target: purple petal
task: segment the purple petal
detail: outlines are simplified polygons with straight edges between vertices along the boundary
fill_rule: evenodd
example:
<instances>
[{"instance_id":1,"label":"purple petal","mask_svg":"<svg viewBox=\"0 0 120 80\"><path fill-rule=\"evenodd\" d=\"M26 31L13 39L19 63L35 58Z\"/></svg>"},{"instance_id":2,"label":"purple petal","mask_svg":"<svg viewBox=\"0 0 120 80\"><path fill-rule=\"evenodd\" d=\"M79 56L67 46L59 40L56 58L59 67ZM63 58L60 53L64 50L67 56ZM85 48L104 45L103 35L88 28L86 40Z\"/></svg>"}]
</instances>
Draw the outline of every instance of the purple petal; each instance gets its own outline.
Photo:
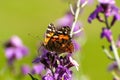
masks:
<instances>
[{"instance_id":1,"label":"purple petal","mask_svg":"<svg viewBox=\"0 0 120 80\"><path fill-rule=\"evenodd\" d=\"M106 4L115 4L115 0L98 0L99 3Z\"/></svg>"},{"instance_id":2,"label":"purple petal","mask_svg":"<svg viewBox=\"0 0 120 80\"><path fill-rule=\"evenodd\" d=\"M20 59L27 55L28 53L28 49L27 48L23 46L24 47L19 47L15 49L15 51L16 59Z\"/></svg>"},{"instance_id":3,"label":"purple petal","mask_svg":"<svg viewBox=\"0 0 120 80\"><path fill-rule=\"evenodd\" d=\"M28 75L26 74L30 73L30 67L27 65L23 65L21 68L22 73L25 75Z\"/></svg>"},{"instance_id":4,"label":"purple petal","mask_svg":"<svg viewBox=\"0 0 120 80\"><path fill-rule=\"evenodd\" d=\"M16 59L21 59L23 56L21 49L18 48L16 49L15 50Z\"/></svg>"},{"instance_id":5,"label":"purple petal","mask_svg":"<svg viewBox=\"0 0 120 80\"><path fill-rule=\"evenodd\" d=\"M5 44L5 55L8 60L9 65L10 64L14 64L13 63L15 59L20 59L24 56L28 54L28 50L27 47L25 47L22 43L21 39L17 36L12 36L9 41Z\"/></svg>"},{"instance_id":6,"label":"purple petal","mask_svg":"<svg viewBox=\"0 0 120 80\"><path fill-rule=\"evenodd\" d=\"M9 59L10 59L15 55L14 48L6 48L5 52L5 56Z\"/></svg>"},{"instance_id":7,"label":"purple petal","mask_svg":"<svg viewBox=\"0 0 120 80\"><path fill-rule=\"evenodd\" d=\"M120 20L120 14L118 12L115 16L117 20Z\"/></svg>"},{"instance_id":8,"label":"purple petal","mask_svg":"<svg viewBox=\"0 0 120 80\"><path fill-rule=\"evenodd\" d=\"M10 40L11 44L12 44L17 47L18 47L23 45L21 39L17 36L12 36Z\"/></svg>"},{"instance_id":9,"label":"purple petal","mask_svg":"<svg viewBox=\"0 0 120 80\"><path fill-rule=\"evenodd\" d=\"M48 54L48 50L43 47L40 47L39 50L41 54L42 52L42 56L46 55L47 52Z\"/></svg>"},{"instance_id":10,"label":"purple petal","mask_svg":"<svg viewBox=\"0 0 120 80\"><path fill-rule=\"evenodd\" d=\"M38 57L34 59L33 62L34 63L40 63L40 57Z\"/></svg>"},{"instance_id":11,"label":"purple petal","mask_svg":"<svg viewBox=\"0 0 120 80\"><path fill-rule=\"evenodd\" d=\"M82 29L83 26L82 23L81 23L78 21L75 26L74 31L75 32L81 29ZM82 31L81 31L77 33L72 36L76 37L80 36L81 32L84 32Z\"/></svg>"},{"instance_id":12,"label":"purple petal","mask_svg":"<svg viewBox=\"0 0 120 80\"><path fill-rule=\"evenodd\" d=\"M24 46L21 47L21 52L23 56L26 56L29 52L28 48Z\"/></svg>"},{"instance_id":13,"label":"purple petal","mask_svg":"<svg viewBox=\"0 0 120 80\"><path fill-rule=\"evenodd\" d=\"M60 26L71 26L71 25L73 21L73 15L71 13L67 13L65 16L57 20L57 24Z\"/></svg>"},{"instance_id":14,"label":"purple petal","mask_svg":"<svg viewBox=\"0 0 120 80\"><path fill-rule=\"evenodd\" d=\"M114 13L117 20L120 20L120 8L114 7Z\"/></svg>"},{"instance_id":15,"label":"purple petal","mask_svg":"<svg viewBox=\"0 0 120 80\"><path fill-rule=\"evenodd\" d=\"M112 39L112 33L110 29L104 28L102 29L101 38L105 37L110 43Z\"/></svg>"},{"instance_id":16,"label":"purple petal","mask_svg":"<svg viewBox=\"0 0 120 80\"><path fill-rule=\"evenodd\" d=\"M108 68L109 71L111 71L117 68L118 68L118 66L116 62L115 62L111 64L110 64Z\"/></svg>"},{"instance_id":17,"label":"purple petal","mask_svg":"<svg viewBox=\"0 0 120 80\"><path fill-rule=\"evenodd\" d=\"M52 73L50 73L46 74L46 75L42 77L42 80L54 80L53 75L52 77Z\"/></svg>"},{"instance_id":18,"label":"purple petal","mask_svg":"<svg viewBox=\"0 0 120 80\"><path fill-rule=\"evenodd\" d=\"M80 45L74 40L72 40L72 42L74 46L75 51L81 50L80 49Z\"/></svg>"},{"instance_id":19,"label":"purple petal","mask_svg":"<svg viewBox=\"0 0 120 80\"><path fill-rule=\"evenodd\" d=\"M94 0L88 0L88 5L92 5L94 2Z\"/></svg>"},{"instance_id":20,"label":"purple petal","mask_svg":"<svg viewBox=\"0 0 120 80\"><path fill-rule=\"evenodd\" d=\"M33 68L32 73L35 74L41 74L41 73L44 69L44 65L42 64L37 64L33 66Z\"/></svg>"},{"instance_id":21,"label":"purple petal","mask_svg":"<svg viewBox=\"0 0 120 80\"><path fill-rule=\"evenodd\" d=\"M82 29L82 25L83 26L81 22L78 21L75 25L74 32L80 29L81 27Z\"/></svg>"},{"instance_id":22,"label":"purple petal","mask_svg":"<svg viewBox=\"0 0 120 80\"><path fill-rule=\"evenodd\" d=\"M99 15L98 14L103 11L103 8L100 6L98 6L95 10L94 12L93 10L93 14L92 12L88 18L88 22L91 23L93 19L97 18Z\"/></svg>"},{"instance_id":23,"label":"purple petal","mask_svg":"<svg viewBox=\"0 0 120 80\"><path fill-rule=\"evenodd\" d=\"M57 78L61 80L61 79L66 80L71 80L72 76L72 71L65 67L66 66L59 65L56 70L56 74L58 74L58 77Z\"/></svg>"}]
</instances>

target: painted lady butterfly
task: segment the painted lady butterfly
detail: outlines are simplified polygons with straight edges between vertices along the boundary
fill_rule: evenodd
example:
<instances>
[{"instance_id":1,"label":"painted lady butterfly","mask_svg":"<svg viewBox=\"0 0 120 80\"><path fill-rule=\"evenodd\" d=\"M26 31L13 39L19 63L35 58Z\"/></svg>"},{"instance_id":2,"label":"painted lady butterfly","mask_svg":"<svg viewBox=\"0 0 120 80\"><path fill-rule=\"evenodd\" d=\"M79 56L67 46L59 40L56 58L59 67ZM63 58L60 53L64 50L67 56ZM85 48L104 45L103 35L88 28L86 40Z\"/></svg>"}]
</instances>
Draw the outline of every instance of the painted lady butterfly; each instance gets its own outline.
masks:
<instances>
[{"instance_id":1,"label":"painted lady butterfly","mask_svg":"<svg viewBox=\"0 0 120 80\"><path fill-rule=\"evenodd\" d=\"M49 24L45 35L45 39L43 45L46 49L53 52L62 53L67 52L72 53L74 51L74 47L70 36L70 32L71 30L69 26L63 26L63 27L58 29L56 28L55 28L54 24L50 23L52 24Z\"/></svg>"}]
</instances>

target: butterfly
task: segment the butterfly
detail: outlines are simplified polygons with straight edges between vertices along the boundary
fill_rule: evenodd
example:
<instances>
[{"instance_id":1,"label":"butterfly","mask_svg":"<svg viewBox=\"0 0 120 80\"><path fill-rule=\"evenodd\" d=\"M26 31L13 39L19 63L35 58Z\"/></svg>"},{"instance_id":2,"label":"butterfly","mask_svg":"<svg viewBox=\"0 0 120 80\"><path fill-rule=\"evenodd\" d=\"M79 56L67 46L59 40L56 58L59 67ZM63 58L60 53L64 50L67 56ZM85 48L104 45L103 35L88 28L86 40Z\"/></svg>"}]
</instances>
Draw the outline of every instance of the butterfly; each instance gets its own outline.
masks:
<instances>
[{"instance_id":1,"label":"butterfly","mask_svg":"<svg viewBox=\"0 0 120 80\"><path fill-rule=\"evenodd\" d=\"M50 23L52 24L49 24L45 34L45 38L43 44L44 47L48 50L53 52L62 53L67 52L72 53L74 51L74 47L70 36L70 32L71 30L69 26L64 26L60 28L57 29L54 25L55 24Z\"/></svg>"}]
</instances>

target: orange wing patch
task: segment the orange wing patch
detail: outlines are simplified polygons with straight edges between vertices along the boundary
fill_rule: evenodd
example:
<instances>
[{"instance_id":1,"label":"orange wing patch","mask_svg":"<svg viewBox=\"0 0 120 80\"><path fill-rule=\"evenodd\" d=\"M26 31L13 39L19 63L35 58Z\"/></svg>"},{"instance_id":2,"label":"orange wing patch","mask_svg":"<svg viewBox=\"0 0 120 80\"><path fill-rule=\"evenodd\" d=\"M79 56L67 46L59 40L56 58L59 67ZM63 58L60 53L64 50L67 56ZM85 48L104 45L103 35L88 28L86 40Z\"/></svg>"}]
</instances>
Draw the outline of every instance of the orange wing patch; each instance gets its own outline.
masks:
<instances>
[{"instance_id":1,"label":"orange wing patch","mask_svg":"<svg viewBox=\"0 0 120 80\"><path fill-rule=\"evenodd\" d=\"M53 36L54 33L48 33L50 34L46 34L46 39L45 37L44 45L48 45L47 44L52 36Z\"/></svg>"},{"instance_id":2,"label":"orange wing patch","mask_svg":"<svg viewBox=\"0 0 120 80\"><path fill-rule=\"evenodd\" d=\"M62 39L69 40L69 39L68 35L59 35L59 39Z\"/></svg>"}]
</instances>

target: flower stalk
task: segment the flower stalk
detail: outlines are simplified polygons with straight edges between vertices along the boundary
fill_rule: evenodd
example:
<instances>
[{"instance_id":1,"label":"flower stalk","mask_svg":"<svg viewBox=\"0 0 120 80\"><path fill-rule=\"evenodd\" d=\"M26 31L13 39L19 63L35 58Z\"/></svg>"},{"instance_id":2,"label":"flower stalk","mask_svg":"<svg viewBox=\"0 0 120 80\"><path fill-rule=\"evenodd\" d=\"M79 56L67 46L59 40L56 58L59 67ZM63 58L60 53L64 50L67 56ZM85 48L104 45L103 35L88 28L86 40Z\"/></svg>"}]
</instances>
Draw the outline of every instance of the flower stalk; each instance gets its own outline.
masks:
<instances>
[{"instance_id":1,"label":"flower stalk","mask_svg":"<svg viewBox=\"0 0 120 80\"><path fill-rule=\"evenodd\" d=\"M118 69L120 70L120 60L116 46L114 41L112 37L111 45L113 50L113 51L115 59L118 65Z\"/></svg>"},{"instance_id":2,"label":"flower stalk","mask_svg":"<svg viewBox=\"0 0 120 80\"><path fill-rule=\"evenodd\" d=\"M73 21L71 30L70 35L72 37L74 33L74 29L77 21L78 19L79 14L81 10L87 3L87 1L85 1L81 6L81 0L78 0L77 3L76 7L77 7L76 11L74 13L71 3L70 6L71 12L75 14L73 14L74 16L74 21ZM77 31L80 32L83 30L83 29L79 30Z\"/></svg>"},{"instance_id":3,"label":"flower stalk","mask_svg":"<svg viewBox=\"0 0 120 80\"><path fill-rule=\"evenodd\" d=\"M106 27L109 29L110 29L110 27L108 21L107 16L104 14Z\"/></svg>"},{"instance_id":4,"label":"flower stalk","mask_svg":"<svg viewBox=\"0 0 120 80\"><path fill-rule=\"evenodd\" d=\"M99 3L101 4L97 5L97 7L90 15L88 19L88 22L91 23L93 19L98 19L99 22L103 23L103 22L105 23L105 27L102 28L101 38L106 38L109 44L110 44L109 48L110 52L111 50L113 54L113 57L106 48L105 49L103 45L103 50L107 56L107 57L113 61L114 59L114 63L109 66L109 71L113 71L112 73L114 77L114 80L118 80L120 79L118 75L120 75L119 72L120 74L120 59L119 54L117 49L119 48L119 36L118 39L118 43L117 41L115 45L115 42L113 38L113 35L111 29L117 20L120 20L120 16L119 11L120 11L118 7L116 7L115 2L115 0L99 0ZM111 23L109 23L108 18L112 16L113 18L111 21ZM104 17L104 21L102 18L99 14L102 13Z\"/></svg>"},{"instance_id":5,"label":"flower stalk","mask_svg":"<svg viewBox=\"0 0 120 80\"><path fill-rule=\"evenodd\" d=\"M113 39L113 36L111 34L111 44L114 56L115 59L118 65L118 69L120 70L120 60L119 56L115 43ZM111 26L109 26L108 20L106 15L104 13L106 27L109 29L111 29Z\"/></svg>"}]
</instances>

